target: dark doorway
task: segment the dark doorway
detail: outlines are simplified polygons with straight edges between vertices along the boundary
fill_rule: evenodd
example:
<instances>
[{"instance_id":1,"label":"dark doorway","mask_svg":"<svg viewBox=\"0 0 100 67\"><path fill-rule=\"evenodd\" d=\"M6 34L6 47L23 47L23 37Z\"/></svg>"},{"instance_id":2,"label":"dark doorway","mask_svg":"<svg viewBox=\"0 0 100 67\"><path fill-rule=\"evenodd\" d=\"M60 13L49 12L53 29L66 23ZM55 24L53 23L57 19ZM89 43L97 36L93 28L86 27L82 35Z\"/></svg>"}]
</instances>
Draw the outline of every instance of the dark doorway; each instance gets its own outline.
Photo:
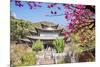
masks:
<instances>
[{"instance_id":1,"label":"dark doorway","mask_svg":"<svg viewBox=\"0 0 100 67\"><path fill-rule=\"evenodd\" d=\"M44 44L44 49L48 48L51 47L49 48L54 48L53 44Z\"/></svg>"}]
</instances>

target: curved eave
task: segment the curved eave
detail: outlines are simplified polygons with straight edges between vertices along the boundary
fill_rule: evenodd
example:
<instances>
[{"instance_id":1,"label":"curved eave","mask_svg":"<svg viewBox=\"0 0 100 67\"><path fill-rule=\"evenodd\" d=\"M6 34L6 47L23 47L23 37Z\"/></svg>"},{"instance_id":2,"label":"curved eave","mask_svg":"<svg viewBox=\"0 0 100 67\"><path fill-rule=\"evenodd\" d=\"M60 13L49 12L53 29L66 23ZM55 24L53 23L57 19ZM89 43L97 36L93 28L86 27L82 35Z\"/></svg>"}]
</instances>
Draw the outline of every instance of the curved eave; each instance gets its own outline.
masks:
<instances>
[{"instance_id":1,"label":"curved eave","mask_svg":"<svg viewBox=\"0 0 100 67\"><path fill-rule=\"evenodd\" d=\"M30 39L35 40L51 40L60 39L64 39L64 36L54 37L46 37L40 36L42 37L38 36L26 36Z\"/></svg>"},{"instance_id":2,"label":"curved eave","mask_svg":"<svg viewBox=\"0 0 100 67\"><path fill-rule=\"evenodd\" d=\"M60 24L53 26L50 27L57 29L59 25Z\"/></svg>"},{"instance_id":3,"label":"curved eave","mask_svg":"<svg viewBox=\"0 0 100 67\"><path fill-rule=\"evenodd\" d=\"M62 32L63 29L53 29L51 30L39 28L35 28L37 32Z\"/></svg>"},{"instance_id":4,"label":"curved eave","mask_svg":"<svg viewBox=\"0 0 100 67\"><path fill-rule=\"evenodd\" d=\"M28 39L20 39L20 41L27 42L32 42Z\"/></svg>"},{"instance_id":5,"label":"curved eave","mask_svg":"<svg viewBox=\"0 0 100 67\"><path fill-rule=\"evenodd\" d=\"M33 35L37 35L37 32L35 31L28 31Z\"/></svg>"}]
</instances>

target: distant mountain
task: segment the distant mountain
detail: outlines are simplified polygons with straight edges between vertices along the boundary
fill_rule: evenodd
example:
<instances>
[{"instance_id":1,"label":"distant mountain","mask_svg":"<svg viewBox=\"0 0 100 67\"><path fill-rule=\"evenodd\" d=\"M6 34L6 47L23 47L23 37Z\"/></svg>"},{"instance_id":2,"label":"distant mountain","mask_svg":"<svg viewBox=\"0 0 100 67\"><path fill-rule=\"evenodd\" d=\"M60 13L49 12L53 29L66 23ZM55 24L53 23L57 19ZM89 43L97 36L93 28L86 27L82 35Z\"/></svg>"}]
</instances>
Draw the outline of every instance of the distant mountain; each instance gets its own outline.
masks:
<instances>
[{"instance_id":1,"label":"distant mountain","mask_svg":"<svg viewBox=\"0 0 100 67\"><path fill-rule=\"evenodd\" d=\"M47 21L35 22L28 21L21 19L16 19L15 17L11 16L11 19L16 20L20 22L24 21L22 22L27 23L28 23L33 30L34 30L35 27L39 27L40 29L41 25L42 24L44 24L50 26L58 25L52 22ZM58 28L65 28L62 26L60 24Z\"/></svg>"},{"instance_id":2,"label":"distant mountain","mask_svg":"<svg viewBox=\"0 0 100 67\"><path fill-rule=\"evenodd\" d=\"M41 28L41 24L48 25L57 25L52 22L44 21L40 21L42 22L38 22L32 23L33 29L36 27Z\"/></svg>"}]
</instances>

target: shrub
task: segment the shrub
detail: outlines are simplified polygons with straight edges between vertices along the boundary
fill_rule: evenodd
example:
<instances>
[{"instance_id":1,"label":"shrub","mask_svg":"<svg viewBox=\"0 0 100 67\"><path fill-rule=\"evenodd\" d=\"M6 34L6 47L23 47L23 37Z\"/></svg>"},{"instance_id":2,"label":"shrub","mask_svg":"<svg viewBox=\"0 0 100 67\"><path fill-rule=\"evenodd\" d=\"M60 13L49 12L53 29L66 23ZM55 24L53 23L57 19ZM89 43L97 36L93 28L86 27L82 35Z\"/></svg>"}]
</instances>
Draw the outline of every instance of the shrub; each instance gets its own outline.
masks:
<instances>
[{"instance_id":1,"label":"shrub","mask_svg":"<svg viewBox=\"0 0 100 67\"><path fill-rule=\"evenodd\" d=\"M62 39L55 39L57 40L53 41L53 43L57 53L60 53L64 51L64 40Z\"/></svg>"},{"instance_id":2,"label":"shrub","mask_svg":"<svg viewBox=\"0 0 100 67\"><path fill-rule=\"evenodd\" d=\"M37 52L43 49L43 43L39 40L38 39L35 43L35 44L32 45L32 50Z\"/></svg>"},{"instance_id":3,"label":"shrub","mask_svg":"<svg viewBox=\"0 0 100 67\"><path fill-rule=\"evenodd\" d=\"M25 65L29 66L32 65L36 63L35 54L36 53L31 52L30 53L26 53L22 56L20 60L21 60L21 64L17 65L18 66L27 66Z\"/></svg>"}]
</instances>

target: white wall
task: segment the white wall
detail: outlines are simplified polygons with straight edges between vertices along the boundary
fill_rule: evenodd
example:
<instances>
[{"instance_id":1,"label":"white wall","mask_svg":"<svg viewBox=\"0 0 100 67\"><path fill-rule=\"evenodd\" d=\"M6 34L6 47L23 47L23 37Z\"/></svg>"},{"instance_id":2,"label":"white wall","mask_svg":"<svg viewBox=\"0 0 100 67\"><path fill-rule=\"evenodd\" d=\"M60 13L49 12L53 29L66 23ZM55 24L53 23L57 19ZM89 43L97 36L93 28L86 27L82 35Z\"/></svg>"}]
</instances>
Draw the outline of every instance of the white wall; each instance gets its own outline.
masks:
<instances>
[{"instance_id":1,"label":"white wall","mask_svg":"<svg viewBox=\"0 0 100 67\"><path fill-rule=\"evenodd\" d=\"M59 34L56 32L40 32L40 36L51 36L58 37Z\"/></svg>"}]
</instances>

